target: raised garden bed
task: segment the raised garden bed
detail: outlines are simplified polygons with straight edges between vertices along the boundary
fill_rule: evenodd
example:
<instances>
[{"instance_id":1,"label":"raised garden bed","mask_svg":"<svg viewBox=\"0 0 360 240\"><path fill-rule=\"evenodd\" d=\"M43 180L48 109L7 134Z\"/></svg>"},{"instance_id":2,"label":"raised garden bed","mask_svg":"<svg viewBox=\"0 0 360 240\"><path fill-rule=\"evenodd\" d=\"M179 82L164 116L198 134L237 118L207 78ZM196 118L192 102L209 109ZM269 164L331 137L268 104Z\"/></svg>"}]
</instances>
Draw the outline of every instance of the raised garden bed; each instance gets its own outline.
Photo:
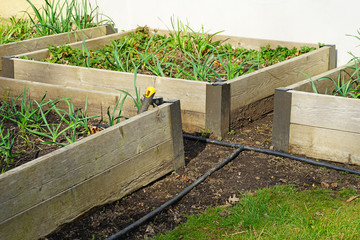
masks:
<instances>
[{"instance_id":1,"label":"raised garden bed","mask_svg":"<svg viewBox=\"0 0 360 240\"><path fill-rule=\"evenodd\" d=\"M81 140L8 171L0 175L0 188L2 192L0 196L0 225L1 239L37 239L48 234L64 223L69 222L93 207L114 201L184 165L184 153L181 126L180 107L179 100L159 106ZM84 106L84 100L87 95L89 113L101 114L103 107L116 104L119 94L101 92L27 81L0 77L0 90L8 89L14 95L21 93L26 85L32 95L33 99L41 98L46 88L48 98L69 97L75 105Z\"/></svg>"},{"instance_id":2,"label":"raised garden bed","mask_svg":"<svg viewBox=\"0 0 360 240\"><path fill-rule=\"evenodd\" d=\"M88 39L95 38L106 35L114 33L114 28L109 25L101 25L101 26L65 33L57 34L41 37L9 43L0 45L0 57L8 56L12 56L16 55L48 48L50 44L51 45L58 45L67 44L83 40L84 38ZM2 61L0 58L0 76L1 76L2 72Z\"/></svg>"},{"instance_id":3,"label":"raised garden bed","mask_svg":"<svg viewBox=\"0 0 360 240\"><path fill-rule=\"evenodd\" d=\"M273 110L272 96L275 88L292 84L306 78L299 71L305 71L312 76L326 71L335 67L335 46L325 46L319 49L317 44L311 44L246 38L215 35L212 40L230 44L235 47L254 48L258 49L262 46L269 46L275 48L279 45L290 48L303 46L314 47L318 49L300 56L293 58L236 78L219 83L202 82L138 74L136 83L142 90L151 85L157 89L157 95L169 99L181 99L183 129L188 132L208 132L218 136L224 136L229 130L230 125L253 119ZM88 68L42 62L15 58L7 59L7 68L3 75L8 77L68 86L80 87L86 89L98 89L102 91L116 92L118 88L124 89L134 94L133 74L115 71ZM87 50L98 49L108 44L113 40L119 39L131 33L131 31L92 39L86 41ZM44 59L49 57L49 50L43 50L25 54L25 55L36 60ZM78 42L70 45L82 49L82 43ZM158 30L158 34L169 34L169 31ZM258 107L248 107L252 105L262 105L261 111Z\"/></svg>"},{"instance_id":4,"label":"raised garden bed","mask_svg":"<svg viewBox=\"0 0 360 240\"><path fill-rule=\"evenodd\" d=\"M303 81L289 86L285 88L278 88L275 92L275 100L272 141L275 148L282 151L297 154L302 154L309 157L333 161L360 165L360 132L359 128L360 122L359 111L360 107L360 103L359 99L328 95L324 94L325 92L330 93L334 86L333 82L326 80L317 81L324 77L329 77L337 81L339 73L344 72L341 76L345 77L346 82L354 70L349 68L354 63L340 67L319 75ZM313 88L312 81L315 85L319 94L313 93Z\"/></svg>"}]
</instances>

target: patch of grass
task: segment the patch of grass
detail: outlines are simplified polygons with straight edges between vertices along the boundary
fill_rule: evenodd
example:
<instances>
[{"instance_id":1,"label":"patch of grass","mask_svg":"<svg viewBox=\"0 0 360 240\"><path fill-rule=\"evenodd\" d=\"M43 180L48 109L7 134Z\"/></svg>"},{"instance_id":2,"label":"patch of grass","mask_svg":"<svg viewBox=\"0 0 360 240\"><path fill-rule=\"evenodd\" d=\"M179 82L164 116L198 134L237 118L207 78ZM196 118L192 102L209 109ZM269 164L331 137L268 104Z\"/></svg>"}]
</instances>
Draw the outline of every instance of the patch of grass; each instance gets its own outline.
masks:
<instances>
[{"instance_id":1,"label":"patch of grass","mask_svg":"<svg viewBox=\"0 0 360 240\"><path fill-rule=\"evenodd\" d=\"M360 239L360 216L357 214L360 210L359 198L351 201L345 201L357 195L356 191L350 189L346 189L338 192L327 189L319 188L304 191L300 191L294 186L288 185L262 189L255 192L243 195L235 206L226 208L222 207L212 208L208 210L204 213L196 216L192 215L188 217L188 221L175 229L167 233L156 237L155 239L267 239Z\"/></svg>"}]
</instances>

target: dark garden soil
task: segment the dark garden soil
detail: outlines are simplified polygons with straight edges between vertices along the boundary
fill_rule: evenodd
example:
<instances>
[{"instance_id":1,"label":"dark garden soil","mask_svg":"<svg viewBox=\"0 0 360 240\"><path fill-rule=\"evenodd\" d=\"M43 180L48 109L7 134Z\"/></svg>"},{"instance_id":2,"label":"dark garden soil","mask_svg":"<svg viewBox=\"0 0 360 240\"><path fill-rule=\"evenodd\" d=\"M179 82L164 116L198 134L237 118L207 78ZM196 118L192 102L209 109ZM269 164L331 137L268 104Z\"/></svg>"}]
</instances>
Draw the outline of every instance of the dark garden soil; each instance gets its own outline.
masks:
<instances>
[{"instance_id":1,"label":"dark garden soil","mask_svg":"<svg viewBox=\"0 0 360 240\"><path fill-rule=\"evenodd\" d=\"M325 187L337 190L344 188L353 188L360 192L360 178L354 175L333 170L322 168L293 160L247 151L243 151L237 158L209 177L174 205L166 209L153 219L127 234L125 239L147 239L156 234L165 232L186 221L186 215L199 213L211 206L233 204L235 197L241 197L241 194L250 191L255 191L260 188L282 184L294 184L301 189L307 189L317 187ZM65 225L55 233L48 235L45 239L59 240L68 239L102 239L112 235L139 219L176 195L213 167L228 157L235 149L189 140L184 140L186 166L139 190L113 203L93 209L72 223ZM271 149L272 120L273 114L269 112L256 121L248 121L233 127L224 141ZM341 164L335 164L348 168L360 170L360 166Z\"/></svg>"}]
</instances>

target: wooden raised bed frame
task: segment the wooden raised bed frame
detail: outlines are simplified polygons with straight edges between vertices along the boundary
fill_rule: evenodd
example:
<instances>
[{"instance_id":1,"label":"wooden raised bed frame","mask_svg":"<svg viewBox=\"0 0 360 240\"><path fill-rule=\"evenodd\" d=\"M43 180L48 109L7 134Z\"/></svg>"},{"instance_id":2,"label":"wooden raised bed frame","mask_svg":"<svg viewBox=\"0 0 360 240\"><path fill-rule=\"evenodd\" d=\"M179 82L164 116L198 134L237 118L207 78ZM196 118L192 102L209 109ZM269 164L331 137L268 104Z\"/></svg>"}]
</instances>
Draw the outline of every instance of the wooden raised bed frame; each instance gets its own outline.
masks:
<instances>
[{"instance_id":1,"label":"wooden raised bed frame","mask_svg":"<svg viewBox=\"0 0 360 240\"><path fill-rule=\"evenodd\" d=\"M335 67L335 46L324 46L324 47L300 56L225 82L217 84L137 74L137 84L141 89L145 89L149 86L154 86L157 90L157 96L161 96L165 99L180 99L182 112L183 129L188 132L196 132L209 131L215 135L222 137L229 132L230 125L244 119L253 118L257 116L249 115L244 116L244 110L251 104L256 103L264 99L271 102L263 112L253 114L261 115L273 110L272 97L275 88L289 85L306 78L299 71L303 71L313 76L319 74ZM46 63L35 61L14 58L7 60L7 68L4 76L14 78L51 83L61 85L79 87L87 89L100 89L104 91L115 91L120 88L134 93L133 80L133 74L106 70L91 69L66 65ZM290 48L304 46L317 47L316 43L312 44L234 37L217 35L214 40L222 40L231 44L235 47L258 48L269 44L271 47L284 46ZM86 45L88 49L96 49L110 43L110 40L115 40L127 35L130 31L87 40ZM26 56L38 60L49 56L48 50L43 50L26 54ZM70 45L81 48L81 43L75 43ZM169 31L159 30L158 34L165 34Z\"/></svg>"},{"instance_id":2,"label":"wooden raised bed frame","mask_svg":"<svg viewBox=\"0 0 360 240\"><path fill-rule=\"evenodd\" d=\"M305 80L296 84L283 88L276 89L275 96L275 100L272 141L274 148L286 152L305 155L309 157L333 161L360 165L360 100L357 99L313 93L311 82L310 80ZM327 88L329 92L334 86L332 82L328 80L316 81L322 77L330 77L336 81L340 71L343 70L350 74L354 71L344 66L342 66L312 78L319 92L324 94Z\"/></svg>"},{"instance_id":3,"label":"wooden raised bed frame","mask_svg":"<svg viewBox=\"0 0 360 240\"><path fill-rule=\"evenodd\" d=\"M0 175L0 231L2 240L17 239L37 239L50 233L63 224L71 221L93 207L114 201L184 165L184 153L181 126L180 107L179 100L171 103L165 103L144 113L140 114L109 128L13 169ZM33 99L40 98L44 94L37 89L47 89L47 95L56 98L58 93L62 97L71 97L74 104L83 107L86 94L88 98L88 111L99 113L100 102L113 105L119 95L114 94L52 85L4 78L0 78L1 92L7 85L13 95L22 92L25 84L30 91Z\"/></svg>"},{"instance_id":4,"label":"wooden raised bed frame","mask_svg":"<svg viewBox=\"0 0 360 240\"><path fill-rule=\"evenodd\" d=\"M12 56L16 55L48 48L49 45L57 45L67 44L83 40L84 38L88 39L95 38L106 35L114 33L114 28L109 25L101 25L101 26L85 29L67 33L56 34L52 35L19 41L11 43L5 44L0 45L0 75L1 77L2 66L2 62L1 57Z\"/></svg>"}]
</instances>

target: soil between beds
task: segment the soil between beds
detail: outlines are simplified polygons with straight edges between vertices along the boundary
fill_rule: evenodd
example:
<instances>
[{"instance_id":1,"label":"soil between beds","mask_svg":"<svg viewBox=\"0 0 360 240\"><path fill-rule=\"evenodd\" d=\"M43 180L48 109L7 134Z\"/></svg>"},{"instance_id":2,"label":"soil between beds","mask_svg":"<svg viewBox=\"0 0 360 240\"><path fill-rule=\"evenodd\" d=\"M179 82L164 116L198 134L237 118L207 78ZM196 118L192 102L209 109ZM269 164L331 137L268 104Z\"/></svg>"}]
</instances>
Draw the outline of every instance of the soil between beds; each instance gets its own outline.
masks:
<instances>
[{"instance_id":1,"label":"soil between beds","mask_svg":"<svg viewBox=\"0 0 360 240\"><path fill-rule=\"evenodd\" d=\"M294 184L301 189L307 189L315 187L329 187L335 190L343 188L353 188L360 192L360 177L345 173L341 173L334 170L322 168L293 160L247 151L243 151L237 158L209 177L174 205L163 211L151 221L128 233L123 239L148 239L153 235L165 232L186 221L186 215L199 213L210 206L230 204L229 198L234 196L239 197L247 191L255 191L259 188L281 184ZM103 239L112 235L131 224L176 195L217 164L227 158L235 150L230 148L188 140L184 140L186 166L139 190L113 203L93 209L73 222L65 225L60 229L43 239L55 240L66 239ZM272 119L273 114L269 113L258 120L232 129L234 134L226 137L224 141L266 148L271 148ZM356 170L360 171L360 166L331 163Z\"/></svg>"}]
</instances>

